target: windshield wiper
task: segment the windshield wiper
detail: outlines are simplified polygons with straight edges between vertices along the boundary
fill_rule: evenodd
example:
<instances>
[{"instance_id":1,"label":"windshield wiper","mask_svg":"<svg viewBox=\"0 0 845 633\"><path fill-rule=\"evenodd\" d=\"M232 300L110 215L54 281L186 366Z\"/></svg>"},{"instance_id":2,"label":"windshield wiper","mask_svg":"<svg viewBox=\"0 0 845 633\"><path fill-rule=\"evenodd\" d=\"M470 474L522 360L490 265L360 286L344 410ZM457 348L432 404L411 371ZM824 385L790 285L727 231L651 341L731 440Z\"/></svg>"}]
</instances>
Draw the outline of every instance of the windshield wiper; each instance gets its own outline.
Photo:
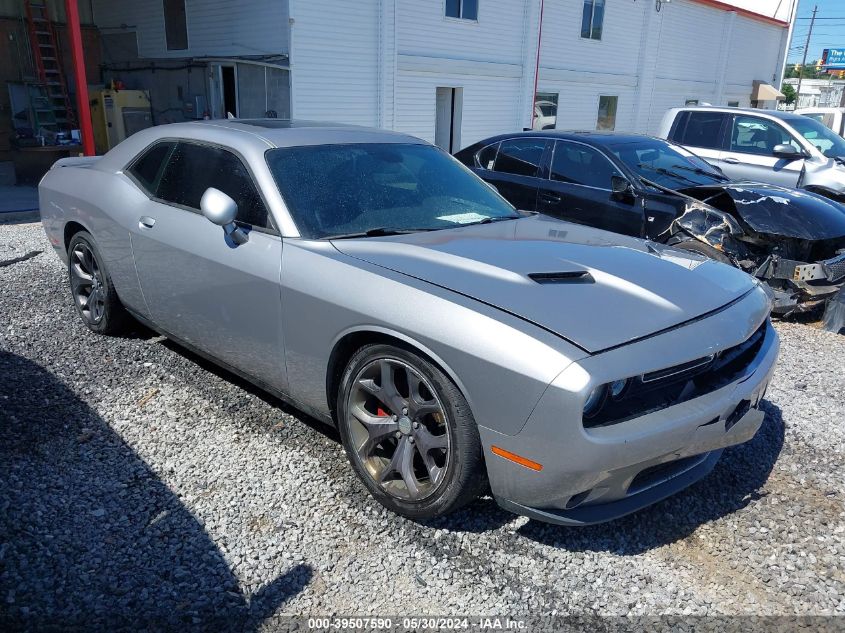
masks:
<instances>
[{"instance_id":1,"label":"windshield wiper","mask_svg":"<svg viewBox=\"0 0 845 633\"><path fill-rule=\"evenodd\" d=\"M511 215L509 216L487 217L479 221L462 224L458 225L461 227L485 224L509 220L520 219L525 216L519 215Z\"/></svg>"},{"instance_id":2,"label":"windshield wiper","mask_svg":"<svg viewBox=\"0 0 845 633\"><path fill-rule=\"evenodd\" d=\"M638 163L637 167L646 169L665 176L673 177L678 178L694 185L697 185L701 184L681 174L676 173L668 170L664 168L658 168L642 163Z\"/></svg>"},{"instance_id":3,"label":"windshield wiper","mask_svg":"<svg viewBox=\"0 0 845 633\"><path fill-rule=\"evenodd\" d=\"M366 231L335 235L331 235L324 238L328 240L347 239L377 237L401 235L436 230L438 229L429 227L421 228L397 229L385 227L376 227Z\"/></svg>"},{"instance_id":4,"label":"windshield wiper","mask_svg":"<svg viewBox=\"0 0 845 633\"><path fill-rule=\"evenodd\" d=\"M703 168L684 165L673 165L672 168L680 169L692 172L703 176L712 177L721 180L729 180L727 177L721 174L703 169Z\"/></svg>"}]
</instances>

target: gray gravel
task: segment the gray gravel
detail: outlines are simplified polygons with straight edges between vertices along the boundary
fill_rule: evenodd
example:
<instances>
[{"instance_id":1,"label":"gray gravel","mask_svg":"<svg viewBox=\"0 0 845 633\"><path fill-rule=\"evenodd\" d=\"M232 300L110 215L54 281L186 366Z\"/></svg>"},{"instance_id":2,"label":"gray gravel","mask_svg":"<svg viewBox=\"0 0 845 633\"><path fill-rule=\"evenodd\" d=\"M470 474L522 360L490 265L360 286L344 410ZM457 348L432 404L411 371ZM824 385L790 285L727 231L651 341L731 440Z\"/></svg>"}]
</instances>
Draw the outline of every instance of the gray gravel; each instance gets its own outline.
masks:
<instances>
[{"instance_id":1,"label":"gray gravel","mask_svg":"<svg viewBox=\"0 0 845 633\"><path fill-rule=\"evenodd\" d=\"M783 345L779 368L768 395L765 426L750 444L728 450L712 474L694 487L648 510L608 525L581 529L555 528L510 515L486 498L451 518L426 527L393 516L372 501L354 477L333 431L146 331L127 338L100 338L84 328L72 309L63 268L37 224L0 226L0 262L43 252L0 269L0 617L35 624L53 621L90 627L121 622L212 628L215 621L256 626L269 614L496 614L518 616L556 613L611 614L784 614L845 615L845 399L845 339L804 324L778 323Z\"/></svg>"}]
</instances>

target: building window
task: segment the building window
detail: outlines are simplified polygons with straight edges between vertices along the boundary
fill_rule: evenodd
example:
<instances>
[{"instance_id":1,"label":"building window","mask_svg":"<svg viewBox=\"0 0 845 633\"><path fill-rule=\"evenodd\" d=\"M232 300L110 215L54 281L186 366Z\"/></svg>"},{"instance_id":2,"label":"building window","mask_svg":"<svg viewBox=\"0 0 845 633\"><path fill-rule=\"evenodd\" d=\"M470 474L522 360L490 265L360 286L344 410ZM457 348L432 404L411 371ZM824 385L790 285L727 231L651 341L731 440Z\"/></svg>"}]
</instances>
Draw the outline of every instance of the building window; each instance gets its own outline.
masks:
<instances>
[{"instance_id":1,"label":"building window","mask_svg":"<svg viewBox=\"0 0 845 633\"><path fill-rule=\"evenodd\" d=\"M455 18L470 20L478 20L478 0L445 0L445 16Z\"/></svg>"},{"instance_id":2,"label":"building window","mask_svg":"<svg viewBox=\"0 0 845 633\"><path fill-rule=\"evenodd\" d=\"M163 0L165 28L167 50L184 50L188 49L188 40L185 5L185 0Z\"/></svg>"},{"instance_id":3,"label":"building window","mask_svg":"<svg viewBox=\"0 0 845 633\"><path fill-rule=\"evenodd\" d=\"M555 93L537 93L535 98L534 111L533 129L540 130L554 129L556 126L556 120L559 94Z\"/></svg>"},{"instance_id":4,"label":"building window","mask_svg":"<svg viewBox=\"0 0 845 633\"><path fill-rule=\"evenodd\" d=\"M581 37L588 39L601 40L604 14L605 0L584 0L581 33Z\"/></svg>"},{"instance_id":5,"label":"building window","mask_svg":"<svg viewBox=\"0 0 845 633\"><path fill-rule=\"evenodd\" d=\"M596 130L615 130L618 101L618 96L600 96L599 101L597 124Z\"/></svg>"}]
</instances>

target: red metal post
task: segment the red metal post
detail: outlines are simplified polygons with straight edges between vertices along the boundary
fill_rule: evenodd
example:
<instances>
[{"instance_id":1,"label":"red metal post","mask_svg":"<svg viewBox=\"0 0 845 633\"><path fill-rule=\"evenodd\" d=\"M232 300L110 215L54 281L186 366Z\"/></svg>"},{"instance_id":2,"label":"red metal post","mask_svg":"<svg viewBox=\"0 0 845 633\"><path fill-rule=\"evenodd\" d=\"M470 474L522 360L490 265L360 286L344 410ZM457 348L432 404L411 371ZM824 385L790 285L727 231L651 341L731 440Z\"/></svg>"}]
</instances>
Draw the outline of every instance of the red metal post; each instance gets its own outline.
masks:
<instances>
[{"instance_id":1,"label":"red metal post","mask_svg":"<svg viewBox=\"0 0 845 633\"><path fill-rule=\"evenodd\" d=\"M68 33L75 78L78 116L84 155L93 156L95 152L93 129L90 108L83 47L77 0L65 0Z\"/></svg>"},{"instance_id":2,"label":"red metal post","mask_svg":"<svg viewBox=\"0 0 845 633\"><path fill-rule=\"evenodd\" d=\"M532 114L531 119L531 128L533 129L536 118L536 105L539 74L542 39L542 34L544 11L544 0L540 0L540 9L538 33L537 49L534 81L533 100L531 106L531 110Z\"/></svg>"}]
</instances>

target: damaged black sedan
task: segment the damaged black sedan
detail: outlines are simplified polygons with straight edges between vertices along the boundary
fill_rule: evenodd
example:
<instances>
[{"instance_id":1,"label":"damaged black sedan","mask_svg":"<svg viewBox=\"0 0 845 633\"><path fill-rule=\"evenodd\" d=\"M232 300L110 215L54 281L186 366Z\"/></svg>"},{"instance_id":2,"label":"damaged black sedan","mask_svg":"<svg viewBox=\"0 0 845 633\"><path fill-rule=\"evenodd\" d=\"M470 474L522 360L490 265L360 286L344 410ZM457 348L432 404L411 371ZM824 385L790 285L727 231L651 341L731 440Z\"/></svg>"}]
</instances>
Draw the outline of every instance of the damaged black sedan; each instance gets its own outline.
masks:
<instances>
[{"instance_id":1,"label":"damaged black sedan","mask_svg":"<svg viewBox=\"0 0 845 633\"><path fill-rule=\"evenodd\" d=\"M455 156L492 185L515 206L596 227L662 242L731 264L766 282L774 296L774 313L783 316L826 309L826 327L838 332L845 327L845 206L815 193L758 183L732 181L713 166L678 145L652 137L611 133L542 131L518 133L491 138L462 150Z\"/></svg>"}]
</instances>

